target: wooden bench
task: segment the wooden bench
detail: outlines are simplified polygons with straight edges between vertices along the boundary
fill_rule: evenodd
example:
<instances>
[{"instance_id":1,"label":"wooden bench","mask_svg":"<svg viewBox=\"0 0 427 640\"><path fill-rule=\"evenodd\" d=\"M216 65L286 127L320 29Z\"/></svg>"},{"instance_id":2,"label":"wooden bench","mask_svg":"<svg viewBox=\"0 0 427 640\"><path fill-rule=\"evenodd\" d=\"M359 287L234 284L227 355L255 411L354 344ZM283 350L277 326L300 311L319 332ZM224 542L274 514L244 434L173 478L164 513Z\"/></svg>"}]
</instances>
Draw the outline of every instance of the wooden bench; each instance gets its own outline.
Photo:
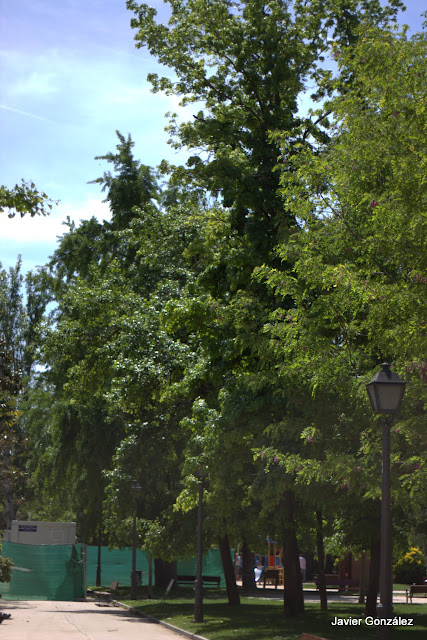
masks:
<instances>
[{"instance_id":1,"label":"wooden bench","mask_svg":"<svg viewBox=\"0 0 427 640\"><path fill-rule=\"evenodd\" d=\"M406 603L411 602L412 604L412 599L414 595L421 594L423 594L425 598L427 595L427 584L419 585L414 584L410 586L410 588L406 590Z\"/></svg>"},{"instance_id":2,"label":"wooden bench","mask_svg":"<svg viewBox=\"0 0 427 640\"><path fill-rule=\"evenodd\" d=\"M275 588L276 590L280 580L280 576L281 570L277 568L266 568L261 579L263 581L263 585L264 589L267 581L275 584Z\"/></svg>"},{"instance_id":3,"label":"wooden bench","mask_svg":"<svg viewBox=\"0 0 427 640\"><path fill-rule=\"evenodd\" d=\"M202 586L215 586L219 588L221 579L219 576L208 576L202 575ZM193 587L196 579L196 575L177 575L176 579L176 583L179 585L191 584Z\"/></svg>"},{"instance_id":4,"label":"wooden bench","mask_svg":"<svg viewBox=\"0 0 427 640\"><path fill-rule=\"evenodd\" d=\"M93 592L95 596L96 600L96 604L101 605L101 603L111 603L116 593L118 586L118 581L112 581L109 591L95 591Z\"/></svg>"},{"instance_id":5,"label":"wooden bench","mask_svg":"<svg viewBox=\"0 0 427 640\"><path fill-rule=\"evenodd\" d=\"M336 587L340 590L355 590L359 589L359 580L351 578L341 578L336 574L325 574L325 583L326 587ZM320 587L319 576L315 575L314 580L317 590Z\"/></svg>"}]
</instances>

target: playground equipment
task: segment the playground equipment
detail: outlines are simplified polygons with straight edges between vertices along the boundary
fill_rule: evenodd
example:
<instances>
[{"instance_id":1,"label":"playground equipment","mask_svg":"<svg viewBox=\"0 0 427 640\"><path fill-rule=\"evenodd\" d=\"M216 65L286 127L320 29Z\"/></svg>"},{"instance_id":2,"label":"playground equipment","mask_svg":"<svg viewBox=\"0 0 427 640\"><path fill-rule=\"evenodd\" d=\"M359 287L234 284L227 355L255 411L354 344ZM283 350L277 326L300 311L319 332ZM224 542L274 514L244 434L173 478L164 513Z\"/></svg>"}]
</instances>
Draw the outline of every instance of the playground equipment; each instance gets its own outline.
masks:
<instances>
[{"instance_id":1,"label":"playground equipment","mask_svg":"<svg viewBox=\"0 0 427 640\"><path fill-rule=\"evenodd\" d=\"M284 578L282 560L281 562L280 551L277 546L277 542L267 538L267 552L265 555L255 554L255 582L258 583L263 579L264 584L274 584L277 588L277 584L283 584Z\"/></svg>"}]
</instances>

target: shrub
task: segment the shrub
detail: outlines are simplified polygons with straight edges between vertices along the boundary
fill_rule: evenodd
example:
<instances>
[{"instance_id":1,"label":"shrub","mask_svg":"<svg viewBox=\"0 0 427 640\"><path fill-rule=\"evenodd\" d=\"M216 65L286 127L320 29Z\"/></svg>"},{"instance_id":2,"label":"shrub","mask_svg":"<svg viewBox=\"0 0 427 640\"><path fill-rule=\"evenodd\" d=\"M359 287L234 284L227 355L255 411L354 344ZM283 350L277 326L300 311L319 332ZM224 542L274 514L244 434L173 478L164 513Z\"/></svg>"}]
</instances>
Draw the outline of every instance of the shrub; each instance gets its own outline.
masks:
<instances>
[{"instance_id":1,"label":"shrub","mask_svg":"<svg viewBox=\"0 0 427 640\"><path fill-rule=\"evenodd\" d=\"M12 560L0 554L0 582L11 582L11 575L13 564Z\"/></svg>"},{"instance_id":2,"label":"shrub","mask_svg":"<svg viewBox=\"0 0 427 640\"><path fill-rule=\"evenodd\" d=\"M406 554L399 558L394 567L395 578L397 583L408 584L414 584L412 583L420 584L427 572L426 565L426 560L419 548L412 547Z\"/></svg>"}]
</instances>

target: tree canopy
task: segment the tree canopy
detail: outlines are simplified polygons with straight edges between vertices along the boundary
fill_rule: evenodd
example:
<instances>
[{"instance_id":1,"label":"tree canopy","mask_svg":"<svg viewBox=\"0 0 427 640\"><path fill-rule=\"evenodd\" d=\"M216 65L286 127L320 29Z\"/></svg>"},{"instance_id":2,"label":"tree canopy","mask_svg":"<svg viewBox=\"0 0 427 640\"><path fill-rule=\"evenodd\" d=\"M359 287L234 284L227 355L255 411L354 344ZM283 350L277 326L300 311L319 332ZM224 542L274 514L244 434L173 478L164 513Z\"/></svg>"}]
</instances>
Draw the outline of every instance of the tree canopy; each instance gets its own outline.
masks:
<instances>
[{"instance_id":1,"label":"tree canopy","mask_svg":"<svg viewBox=\"0 0 427 640\"><path fill-rule=\"evenodd\" d=\"M173 93L198 110L191 121L179 124L171 114L171 142L192 151L185 167L164 162L156 171L133 157L133 141L119 132L116 150L99 157L111 167L98 180L112 211L112 222L89 221L67 228L48 266L29 280L36 328L31 335L41 369L33 381L21 420L33 446L28 469L44 500L43 513L56 510L58 491L68 494L67 511L84 510L94 516L89 527L94 538L101 523L112 544L124 545L129 541L133 483L142 486L138 499L140 544L169 560L189 551L197 496L196 470L202 463L209 471L204 493L207 541L255 549L266 534L283 543L285 568L285 615L297 615L303 606L298 556L301 543L331 532L356 551L373 550L378 536L380 483L380 435L368 405L365 386L382 359L390 360L410 383L404 410L392 432L393 514L402 546L410 536L426 533L422 505L425 500L425 287L427 280L425 260L425 35L408 36L390 25L402 3L347 0L275 2L216 0L169 1L171 16L168 25L157 23L155 9L128 1L138 47L144 47L170 70L171 78L150 76L154 91ZM307 116L300 113L299 101L311 86L313 104ZM349 495L362 521L346 528ZM41 319L42 308L52 299L55 310Z\"/></svg>"},{"instance_id":2,"label":"tree canopy","mask_svg":"<svg viewBox=\"0 0 427 640\"><path fill-rule=\"evenodd\" d=\"M13 218L18 212L21 218L28 213L32 218L36 215L48 215L52 209L54 202L49 198L47 194L38 190L33 182L27 182L22 179L21 184L16 184L12 189L0 184L0 213L7 211L8 217Z\"/></svg>"}]
</instances>

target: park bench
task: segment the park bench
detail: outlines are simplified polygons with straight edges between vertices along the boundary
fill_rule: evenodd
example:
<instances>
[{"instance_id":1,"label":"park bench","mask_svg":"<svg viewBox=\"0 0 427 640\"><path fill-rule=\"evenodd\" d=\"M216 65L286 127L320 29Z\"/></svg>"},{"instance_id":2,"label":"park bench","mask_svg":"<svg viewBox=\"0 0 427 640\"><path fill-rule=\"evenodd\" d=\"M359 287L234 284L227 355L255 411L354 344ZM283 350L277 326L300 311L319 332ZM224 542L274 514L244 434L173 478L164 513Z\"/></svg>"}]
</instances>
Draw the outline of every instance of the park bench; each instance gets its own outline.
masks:
<instances>
[{"instance_id":1,"label":"park bench","mask_svg":"<svg viewBox=\"0 0 427 640\"><path fill-rule=\"evenodd\" d=\"M202 575L202 582L203 586L213 586L220 587L220 583L221 579L219 576L206 576ZM194 586L195 581L197 577L194 575L177 575L176 580L176 584L181 585L190 584Z\"/></svg>"},{"instance_id":2,"label":"park bench","mask_svg":"<svg viewBox=\"0 0 427 640\"><path fill-rule=\"evenodd\" d=\"M111 603L116 592L118 587L118 581L112 581L109 591L95 591L93 592L95 596L96 600L96 604L100 605L102 603Z\"/></svg>"},{"instance_id":3,"label":"park bench","mask_svg":"<svg viewBox=\"0 0 427 640\"><path fill-rule=\"evenodd\" d=\"M412 599L414 595L421 594L423 594L425 598L427 595L427 583L422 585L418 585L414 584L410 586L410 588L406 590L406 603L411 602L412 604Z\"/></svg>"},{"instance_id":4,"label":"park bench","mask_svg":"<svg viewBox=\"0 0 427 640\"><path fill-rule=\"evenodd\" d=\"M325 574L325 583L326 587L336 587L340 590L357 590L359 587L359 580L352 578L340 578L340 576L336 574ZM317 589L319 589L320 584L318 575L314 575L314 581Z\"/></svg>"},{"instance_id":5,"label":"park bench","mask_svg":"<svg viewBox=\"0 0 427 640\"><path fill-rule=\"evenodd\" d=\"M280 580L280 569L272 568L266 568L264 571L262 576L263 586L265 588L267 580L270 583L274 583L276 590Z\"/></svg>"}]
</instances>

